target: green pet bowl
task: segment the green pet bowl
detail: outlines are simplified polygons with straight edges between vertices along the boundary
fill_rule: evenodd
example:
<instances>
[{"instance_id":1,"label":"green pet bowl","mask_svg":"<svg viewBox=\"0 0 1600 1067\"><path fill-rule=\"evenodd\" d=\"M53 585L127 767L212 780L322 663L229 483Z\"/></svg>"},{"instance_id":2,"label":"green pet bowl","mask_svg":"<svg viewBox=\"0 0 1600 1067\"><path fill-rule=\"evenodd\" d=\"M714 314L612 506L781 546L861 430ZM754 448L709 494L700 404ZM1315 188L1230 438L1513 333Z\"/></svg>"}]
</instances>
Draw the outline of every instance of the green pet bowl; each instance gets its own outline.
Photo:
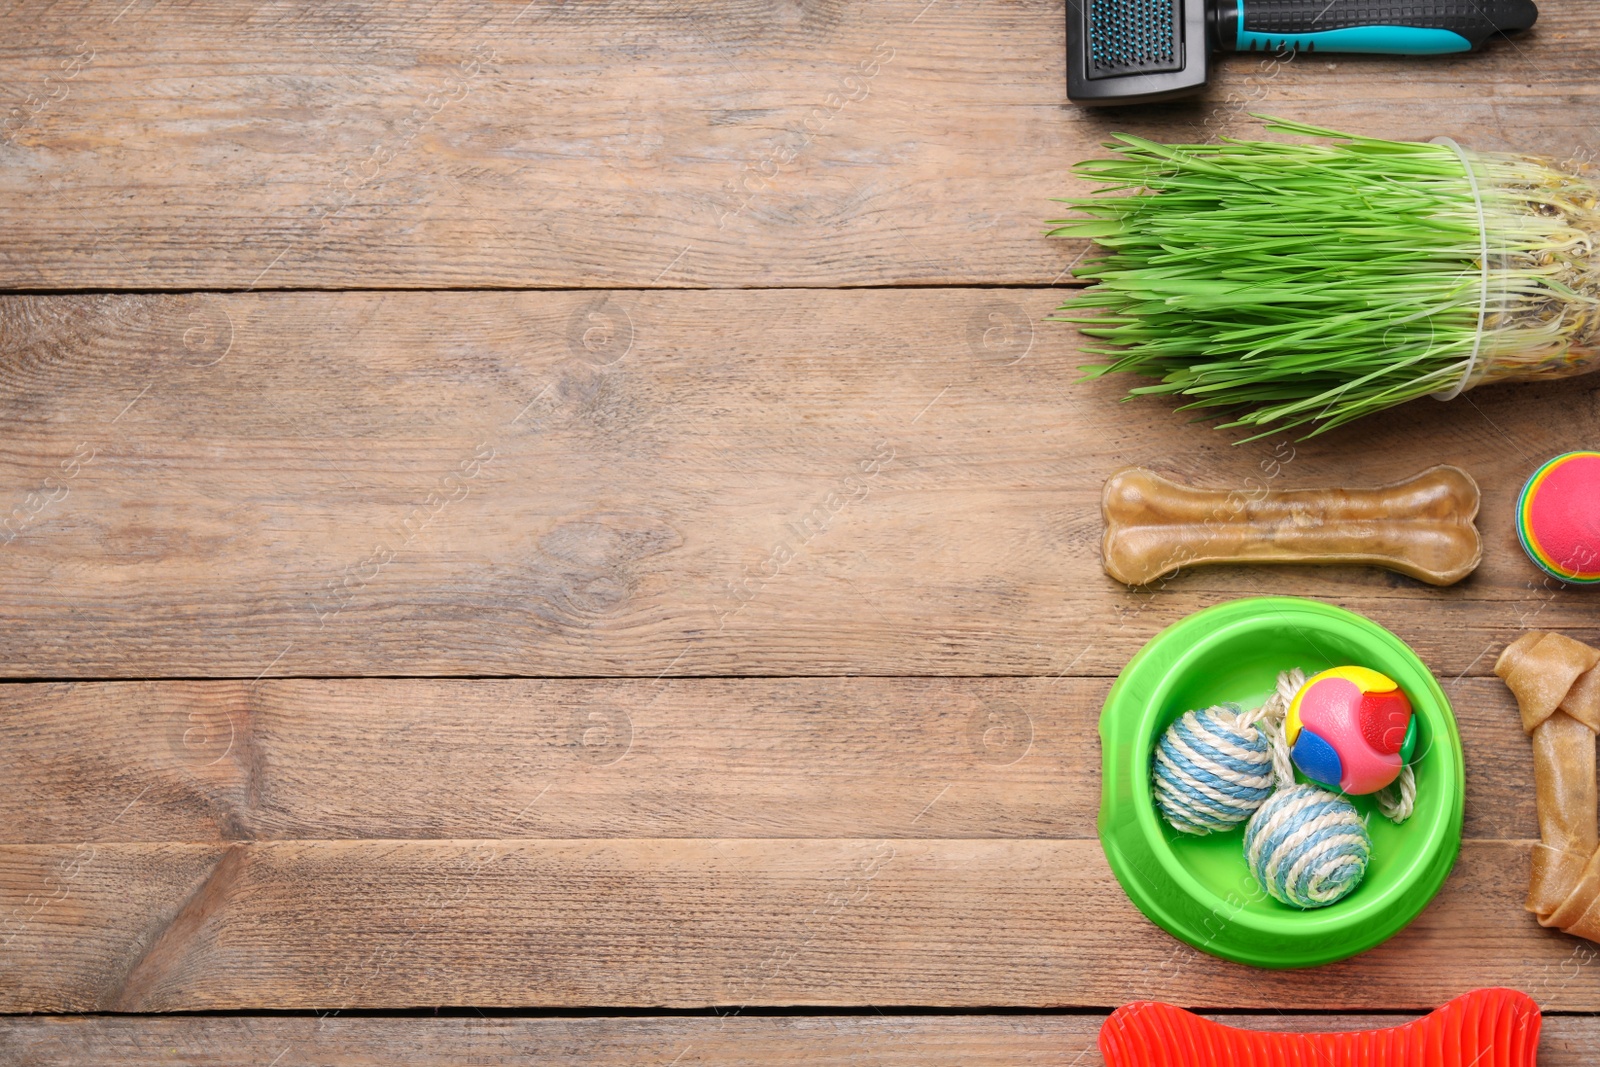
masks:
<instances>
[{"instance_id":1,"label":"green pet bowl","mask_svg":"<svg viewBox=\"0 0 1600 1067\"><path fill-rule=\"evenodd\" d=\"M1464 807L1464 770L1460 741L1448 701L1427 667L1401 640L1369 620L1331 605L1298 598L1272 597L1237 600L1194 613L1158 634L1127 665L1110 691L1100 721L1103 758L1103 790L1098 829L1112 871L1132 901L1148 918L1176 937L1214 956L1259 967L1291 968L1321 965L1366 951L1396 934L1421 912L1445 882L1459 851ZM1279 671L1299 666L1309 675L1346 663L1375 669L1395 680L1409 697L1417 720L1415 813L1399 826L1380 814L1370 797L1350 798L1366 818L1373 846L1367 873L1357 889L1330 906L1302 911L1271 899L1255 882L1243 858L1243 829L1201 837L1179 833L1166 824L1154 805L1150 783L1152 752L1161 732L1184 712L1226 702L1254 708L1271 696Z\"/></svg>"}]
</instances>

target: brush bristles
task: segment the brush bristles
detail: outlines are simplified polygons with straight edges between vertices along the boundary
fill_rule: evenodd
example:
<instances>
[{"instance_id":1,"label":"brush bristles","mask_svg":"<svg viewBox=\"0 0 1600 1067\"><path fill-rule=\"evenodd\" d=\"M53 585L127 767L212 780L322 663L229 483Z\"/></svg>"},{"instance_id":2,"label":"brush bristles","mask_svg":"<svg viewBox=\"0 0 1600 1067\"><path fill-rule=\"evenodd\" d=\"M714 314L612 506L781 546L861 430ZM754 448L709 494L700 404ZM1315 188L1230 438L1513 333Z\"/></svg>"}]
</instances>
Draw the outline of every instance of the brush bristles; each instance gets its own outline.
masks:
<instances>
[{"instance_id":1,"label":"brush bristles","mask_svg":"<svg viewBox=\"0 0 1600 1067\"><path fill-rule=\"evenodd\" d=\"M1230 141L1207 145L1164 145L1123 134L1107 145L1118 157L1081 163L1077 172L1104 185L1094 196L1063 201L1087 217L1053 222L1052 235L1092 238L1104 251L1074 271L1094 284L1059 308L1058 320L1075 323L1093 342L1085 351L1107 361L1083 368L1093 376L1128 370L1157 380L1130 393L1173 393L1188 398L1187 408L1217 409L1233 416L1225 425L1271 429L1315 425L1313 433L1456 384L1471 360L1484 301L1478 202L1460 156L1449 146L1354 137L1296 123L1271 121L1273 131L1329 139L1310 143ZM1471 382L1591 370L1600 333L1595 297L1600 296L1600 216L1595 215L1595 185L1532 157L1477 155L1474 160L1490 236L1490 297L1478 365Z\"/></svg>"}]
</instances>

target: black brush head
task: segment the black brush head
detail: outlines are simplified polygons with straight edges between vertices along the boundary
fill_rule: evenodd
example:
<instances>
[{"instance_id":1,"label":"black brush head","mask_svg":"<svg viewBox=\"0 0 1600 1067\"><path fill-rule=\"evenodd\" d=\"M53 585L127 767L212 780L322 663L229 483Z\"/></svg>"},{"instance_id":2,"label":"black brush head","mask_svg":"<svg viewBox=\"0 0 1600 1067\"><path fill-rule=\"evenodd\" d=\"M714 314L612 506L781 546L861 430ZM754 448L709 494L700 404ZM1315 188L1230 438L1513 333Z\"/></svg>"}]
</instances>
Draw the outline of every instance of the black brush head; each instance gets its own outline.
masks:
<instances>
[{"instance_id":1,"label":"black brush head","mask_svg":"<svg viewBox=\"0 0 1600 1067\"><path fill-rule=\"evenodd\" d=\"M1181 0L1085 0L1087 23L1087 68L1091 79L1136 74L1170 72L1182 69Z\"/></svg>"},{"instance_id":2,"label":"black brush head","mask_svg":"<svg viewBox=\"0 0 1600 1067\"><path fill-rule=\"evenodd\" d=\"M1068 96L1073 102L1106 105L1146 102L1184 95L1204 86L1208 71L1208 45L1205 20L1205 0L1067 0Z\"/></svg>"}]
</instances>

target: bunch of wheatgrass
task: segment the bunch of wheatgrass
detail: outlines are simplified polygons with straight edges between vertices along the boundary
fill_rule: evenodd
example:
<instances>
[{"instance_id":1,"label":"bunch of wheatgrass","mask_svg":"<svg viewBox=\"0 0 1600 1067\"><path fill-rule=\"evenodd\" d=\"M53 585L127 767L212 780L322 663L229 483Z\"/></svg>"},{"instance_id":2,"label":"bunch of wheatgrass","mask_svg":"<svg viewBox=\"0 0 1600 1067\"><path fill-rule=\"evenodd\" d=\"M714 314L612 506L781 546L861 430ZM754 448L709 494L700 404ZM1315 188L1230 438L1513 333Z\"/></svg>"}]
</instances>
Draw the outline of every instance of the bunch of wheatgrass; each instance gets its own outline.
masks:
<instances>
[{"instance_id":1,"label":"bunch of wheatgrass","mask_svg":"<svg viewBox=\"0 0 1600 1067\"><path fill-rule=\"evenodd\" d=\"M1349 135L1289 121L1264 119L1268 131L1321 139L1294 143L1230 140L1204 145L1165 145L1124 134L1105 144L1117 157L1078 164L1077 173L1104 186L1088 197L1063 199L1086 217L1052 221L1051 235L1094 239L1105 252L1074 271L1094 284L1064 304L1055 319L1076 324L1092 340L1088 352L1107 361L1084 368L1091 376L1126 370L1157 379L1130 392L1179 394L1230 426L1280 429L1313 424L1312 434L1426 394L1447 398L1483 382L1560 377L1600 369L1600 170L1521 154L1469 152L1447 143L1397 142Z\"/></svg>"}]
</instances>

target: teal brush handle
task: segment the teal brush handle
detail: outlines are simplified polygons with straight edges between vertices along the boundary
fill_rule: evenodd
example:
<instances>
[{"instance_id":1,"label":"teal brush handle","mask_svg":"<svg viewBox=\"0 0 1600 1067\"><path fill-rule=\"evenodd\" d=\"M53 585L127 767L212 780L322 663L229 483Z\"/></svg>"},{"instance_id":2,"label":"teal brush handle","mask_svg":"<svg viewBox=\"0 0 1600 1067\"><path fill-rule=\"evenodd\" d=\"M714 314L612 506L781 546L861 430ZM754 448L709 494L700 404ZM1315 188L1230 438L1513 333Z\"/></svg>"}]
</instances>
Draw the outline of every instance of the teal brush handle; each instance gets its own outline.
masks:
<instances>
[{"instance_id":1,"label":"teal brush handle","mask_svg":"<svg viewBox=\"0 0 1600 1067\"><path fill-rule=\"evenodd\" d=\"M1224 50L1287 52L1348 52L1420 55L1463 52L1475 49L1493 35L1530 28L1538 16L1533 0L1239 0L1218 5L1215 23L1219 44Z\"/></svg>"}]
</instances>

